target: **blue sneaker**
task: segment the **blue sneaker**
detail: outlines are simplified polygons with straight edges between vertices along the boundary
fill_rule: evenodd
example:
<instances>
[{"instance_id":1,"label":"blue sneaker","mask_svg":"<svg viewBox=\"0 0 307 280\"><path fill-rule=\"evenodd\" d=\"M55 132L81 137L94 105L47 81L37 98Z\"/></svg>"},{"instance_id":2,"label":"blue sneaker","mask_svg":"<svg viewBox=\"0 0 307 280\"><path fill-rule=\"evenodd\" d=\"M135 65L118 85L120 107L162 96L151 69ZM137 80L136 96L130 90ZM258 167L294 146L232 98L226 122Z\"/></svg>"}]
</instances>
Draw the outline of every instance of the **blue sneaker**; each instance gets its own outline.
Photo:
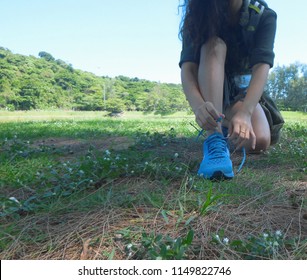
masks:
<instances>
[{"instance_id":1,"label":"blue sneaker","mask_svg":"<svg viewBox=\"0 0 307 280\"><path fill-rule=\"evenodd\" d=\"M202 162L198 171L198 175L203 177L206 179L230 179L234 177L234 174L232 166L232 162L230 158L230 155L227 143L227 139L220 133L216 132L207 138L204 143L204 157Z\"/></svg>"}]
</instances>

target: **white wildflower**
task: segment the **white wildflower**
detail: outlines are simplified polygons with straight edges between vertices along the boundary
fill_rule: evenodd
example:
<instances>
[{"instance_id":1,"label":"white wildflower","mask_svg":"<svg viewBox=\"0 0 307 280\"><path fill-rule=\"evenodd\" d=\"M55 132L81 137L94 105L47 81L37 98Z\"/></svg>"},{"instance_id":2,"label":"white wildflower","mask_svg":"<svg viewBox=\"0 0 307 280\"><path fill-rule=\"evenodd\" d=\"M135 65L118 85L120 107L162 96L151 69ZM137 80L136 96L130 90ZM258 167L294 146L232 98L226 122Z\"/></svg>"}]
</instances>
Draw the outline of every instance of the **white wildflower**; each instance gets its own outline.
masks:
<instances>
[{"instance_id":1,"label":"white wildflower","mask_svg":"<svg viewBox=\"0 0 307 280\"><path fill-rule=\"evenodd\" d=\"M106 155L110 155L112 153L108 150L105 151Z\"/></svg>"},{"instance_id":2,"label":"white wildflower","mask_svg":"<svg viewBox=\"0 0 307 280\"><path fill-rule=\"evenodd\" d=\"M228 238L224 238L223 241L224 244L227 245L229 244L229 239Z\"/></svg>"},{"instance_id":3,"label":"white wildflower","mask_svg":"<svg viewBox=\"0 0 307 280\"><path fill-rule=\"evenodd\" d=\"M175 153L174 156L176 158L178 158L179 154L177 153Z\"/></svg>"},{"instance_id":4,"label":"white wildflower","mask_svg":"<svg viewBox=\"0 0 307 280\"><path fill-rule=\"evenodd\" d=\"M20 204L20 202L14 197L10 197L9 200L13 201L18 204Z\"/></svg>"},{"instance_id":5,"label":"white wildflower","mask_svg":"<svg viewBox=\"0 0 307 280\"><path fill-rule=\"evenodd\" d=\"M270 236L266 233L263 234L264 239L266 239Z\"/></svg>"},{"instance_id":6,"label":"white wildflower","mask_svg":"<svg viewBox=\"0 0 307 280\"><path fill-rule=\"evenodd\" d=\"M282 232L279 230L278 229L275 233L276 236L278 237L282 236Z\"/></svg>"}]
</instances>

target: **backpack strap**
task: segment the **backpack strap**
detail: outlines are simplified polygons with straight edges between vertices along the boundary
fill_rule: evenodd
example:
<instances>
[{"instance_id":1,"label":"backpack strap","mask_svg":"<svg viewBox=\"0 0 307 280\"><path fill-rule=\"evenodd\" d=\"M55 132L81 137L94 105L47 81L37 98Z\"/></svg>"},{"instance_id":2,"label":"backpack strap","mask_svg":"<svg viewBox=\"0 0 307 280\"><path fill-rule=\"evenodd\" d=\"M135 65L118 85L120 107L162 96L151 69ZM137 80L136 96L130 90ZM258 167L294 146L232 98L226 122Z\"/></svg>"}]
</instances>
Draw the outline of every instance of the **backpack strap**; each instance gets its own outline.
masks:
<instances>
[{"instance_id":1,"label":"backpack strap","mask_svg":"<svg viewBox=\"0 0 307 280\"><path fill-rule=\"evenodd\" d=\"M253 42L254 33L256 30L258 26L261 17L264 11L268 6L266 2L262 0L245 0L244 2L243 0L243 5L242 12L240 20L240 24L243 28L243 34L245 42L248 47L252 46Z\"/></svg>"},{"instance_id":2,"label":"backpack strap","mask_svg":"<svg viewBox=\"0 0 307 280\"><path fill-rule=\"evenodd\" d=\"M257 1L251 1L249 5L249 9L251 10L250 15L250 19L248 24L246 27L248 31L256 31L257 26L265 8L265 6L261 4Z\"/></svg>"}]
</instances>

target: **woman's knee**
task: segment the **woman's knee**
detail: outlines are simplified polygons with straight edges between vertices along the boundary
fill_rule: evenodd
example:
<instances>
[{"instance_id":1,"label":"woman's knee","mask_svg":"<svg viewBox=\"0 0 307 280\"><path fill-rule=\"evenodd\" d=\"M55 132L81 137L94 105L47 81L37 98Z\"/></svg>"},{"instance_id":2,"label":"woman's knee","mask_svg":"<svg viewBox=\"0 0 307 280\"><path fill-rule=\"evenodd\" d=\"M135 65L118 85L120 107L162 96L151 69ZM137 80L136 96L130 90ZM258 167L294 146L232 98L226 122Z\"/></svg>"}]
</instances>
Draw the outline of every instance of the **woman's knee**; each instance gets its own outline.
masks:
<instances>
[{"instance_id":1,"label":"woman's knee","mask_svg":"<svg viewBox=\"0 0 307 280\"><path fill-rule=\"evenodd\" d=\"M217 57L223 56L224 57L226 56L227 48L226 43L219 37L212 37L212 38L208 40L205 44L202 45L201 50L201 56L213 56L213 55Z\"/></svg>"},{"instance_id":2,"label":"woman's knee","mask_svg":"<svg viewBox=\"0 0 307 280\"><path fill-rule=\"evenodd\" d=\"M260 152L265 151L269 148L270 144L270 134L262 134L260 135L256 135L256 145L255 152Z\"/></svg>"},{"instance_id":3,"label":"woman's knee","mask_svg":"<svg viewBox=\"0 0 307 280\"><path fill-rule=\"evenodd\" d=\"M266 151L269 147L271 143L271 134L269 125L265 114L262 108L258 103L257 105L252 118L252 122L254 130L254 132L256 136L256 150L260 152L261 151Z\"/></svg>"}]
</instances>

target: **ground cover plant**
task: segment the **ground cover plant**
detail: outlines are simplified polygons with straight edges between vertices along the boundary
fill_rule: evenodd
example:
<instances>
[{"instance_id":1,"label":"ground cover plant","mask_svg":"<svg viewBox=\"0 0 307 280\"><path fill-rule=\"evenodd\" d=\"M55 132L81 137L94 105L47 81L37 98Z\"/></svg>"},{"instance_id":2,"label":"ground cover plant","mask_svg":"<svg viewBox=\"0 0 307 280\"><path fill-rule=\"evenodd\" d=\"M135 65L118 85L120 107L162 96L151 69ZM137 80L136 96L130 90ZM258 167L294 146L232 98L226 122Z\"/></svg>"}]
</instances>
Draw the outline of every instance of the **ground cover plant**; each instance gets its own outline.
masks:
<instances>
[{"instance_id":1,"label":"ground cover plant","mask_svg":"<svg viewBox=\"0 0 307 280\"><path fill-rule=\"evenodd\" d=\"M248 155L243 169L232 181L210 182L196 176L198 165L202 157L202 140L196 141L197 132L190 123L194 123L192 116L161 116L126 113L120 117L110 118L101 113L83 112L0 112L0 255L1 259L307 259L307 196L306 165L307 115L303 113L284 112L286 122L280 143L262 155ZM240 165L241 157L240 153L232 155L235 167Z\"/></svg>"}]
</instances>

